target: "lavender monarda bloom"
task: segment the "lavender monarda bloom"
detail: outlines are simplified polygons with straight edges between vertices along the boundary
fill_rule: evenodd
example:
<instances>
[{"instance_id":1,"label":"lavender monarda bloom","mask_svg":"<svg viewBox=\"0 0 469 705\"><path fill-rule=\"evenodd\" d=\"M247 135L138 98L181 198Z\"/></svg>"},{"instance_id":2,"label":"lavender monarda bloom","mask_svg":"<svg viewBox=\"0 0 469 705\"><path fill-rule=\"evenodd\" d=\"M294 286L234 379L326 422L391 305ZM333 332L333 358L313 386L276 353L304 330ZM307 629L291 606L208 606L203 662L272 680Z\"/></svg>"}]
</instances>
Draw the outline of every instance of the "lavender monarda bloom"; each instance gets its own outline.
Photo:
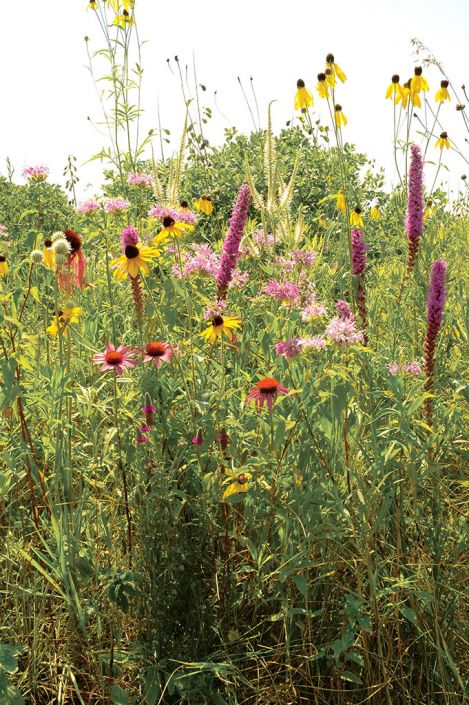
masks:
<instances>
[{"instance_id":1,"label":"lavender monarda bloom","mask_svg":"<svg viewBox=\"0 0 469 705\"><path fill-rule=\"evenodd\" d=\"M446 262L440 259L434 262L431 270L430 281L428 291L428 301L427 308L428 314L427 329L424 350L424 368L426 376L425 390L431 392L433 388L435 367L435 352L437 336L440 331L446 297L446 293L445 278L447 266ZM425 402L428 423L431 424L432 412L432 401L429 397Z\"/></svg>"},{"instance_id":2,"label":"lavender monarda bloom","mask_svg":"<svg viewBox=\"0 0 469 705\"><path fill-rule=\"evenodd\" d=\"M423 161L421 151L419 147L415 145L411 145L411 158L409 171L407 211L406 216L405 226L408 243L408 250L406 274L410 274L415 264L419 248L420 240L423 230L424 203L423 198Z\"/></svg>"},{"instance_id":3,"label":"lavender monarda bloom","mask_svg":"<svg viewBox=\"0 0 469 705\"><path fill-rule=\"evenodd\" d=\"M354 229L351 234L352 256L352 270L354 275L358 277L357 290L357 301L359 313L362 320L363 327L366 331L367 325L367 318L366 301L364 281L365 277L365 271L367 266L366 257L368 247L364 239L364 235L360 230ZM364 335L365 346L367 343L366 332Z\"/></svg>"},{"instance_id":4,"label":"lavender monarda bloom","mask_svg":"<svg viewBox=\"0 0 469 705\"><path fill-rule=\"evenodd\" d=\"M228 286L231 280L239 255L239 248L247 218L250 199L250 190L248 184L244 184L239 190L230 221L230 226L223 245L221 257L220 266L216 276L217 286L217 298L220 300L225 300L227 294Z\"/></svg>"}]
</instances>

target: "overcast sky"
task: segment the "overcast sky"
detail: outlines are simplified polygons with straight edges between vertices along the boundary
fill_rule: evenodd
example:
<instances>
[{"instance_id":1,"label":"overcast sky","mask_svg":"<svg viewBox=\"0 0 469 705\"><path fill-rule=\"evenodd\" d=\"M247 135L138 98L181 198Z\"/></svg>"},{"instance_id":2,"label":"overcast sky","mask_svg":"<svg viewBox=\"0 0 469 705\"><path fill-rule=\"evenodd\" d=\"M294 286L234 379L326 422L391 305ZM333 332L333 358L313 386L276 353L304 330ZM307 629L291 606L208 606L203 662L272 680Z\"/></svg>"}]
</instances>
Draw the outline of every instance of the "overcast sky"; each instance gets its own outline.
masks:
<instances>
[{"instance_id":1,"label":"overcast sky","mask_svg":"<svg viewBox=\"0 0 469 705\"><path fill-rule=\"evenodd\" d=\"M184 105L178 81L170 71L166 60L177 54L182 64L191 64L195 54L199 82L208 86L202 102L214 110L210 136L219 142L224 128L232 125L245 132L252 128L252 121L237 81L239 75L249 92L252 75L264 127L268 101L277 100L273 107L274 127L279 130L293 115L293 97L299 76L313 89L327 53L331 51L349 78L338 97L348 118L346 138L387 168L388 182L396 181L392 163L392 105L383 98L392 73L398 72L404 80L412 74L415 61L409 39L416 36L426 43L441 61L456 87L468 80L469 0L337 0L327 3L314 0L238 0L233 4L217 0L159 2L155 0L137 0L136 11L141 39L147 40L143 50L145 127L157 127L156 108L158 98L163 126L179 136L184 116ZM0 173L6 174L5 159L8 155L16 168L15 180L21 181L20 171L29 164L44 163L50 167L52 181L63 182L62 172L69 153L78 158L81 196L99 191L100 169L98 164L81 165L107 142L86 117L98 122L101 116L95 89L86 66L85 34L89 36L91 50L104 45L93 11L86 11L87 0L17 0L2 3L3 32L0 47L2 82ZM454 97L450 107L446 103L440 112L443 125L462 147L465 137ZM469 166L454 156L450 160L453 187ZM432 102L440 80L437 70L426 70L431 87L430 95ZM315 108L323 119L327 120L326 105L315 95ZM212 99L216 89L218 106L225 117L217 112ZM431 145L432 159L437 154Z\"/></svg>"}]
</instances>

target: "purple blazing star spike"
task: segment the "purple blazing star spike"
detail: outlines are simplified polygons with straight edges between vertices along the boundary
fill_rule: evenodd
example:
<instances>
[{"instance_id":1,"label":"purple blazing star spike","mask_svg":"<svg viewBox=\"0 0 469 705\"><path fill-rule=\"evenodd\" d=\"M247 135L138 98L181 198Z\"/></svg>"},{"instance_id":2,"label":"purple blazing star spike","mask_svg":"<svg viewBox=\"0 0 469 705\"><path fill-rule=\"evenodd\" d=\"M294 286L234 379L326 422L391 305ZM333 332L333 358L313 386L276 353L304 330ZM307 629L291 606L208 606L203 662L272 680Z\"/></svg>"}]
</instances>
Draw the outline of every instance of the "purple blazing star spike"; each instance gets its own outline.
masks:
<instances>
[{"instance_id":1,"label":"purple blazing star spike","mask_svg":"<svg viewBox=\"0 0 469 705\"><path fill-rule=\"evenodd\" d=\"M244 184L239 190L234 208L232 212L229 229L226 236L223 246L220 263L220 267L216 275L217 285L217 298L221 300L225 300L228 290L228 286L230 282L239 257L239 248L247 218L250 199L250 190L248 184Z\"/></svg>"},{"instance_id":2,"label":"purple blazing star spike","mask_svg":"<svg viewBox=\"0 0 469 705\"><path fill-rule=\"evenodd\" d=\"M364 239L363 233L359 230L352 230L351 236L352 238L352 262L353 274L357 276L363 275L367 267L366 260L366 255L368 247Z\"/></svg>"},{"instance_id":3,"label":"purple blazing star spike","mask_svg":"<svg viewBox=\"0 0 469 705\"><path fill-rule=\"evenodd\" d=\"M408 249L406 273L410 274L415 264L419 248L420 241L423 231L423 218L424 212L423 189L423 161L421 151L419 147L415 145L411 145L411 158L409 172L407 210L405 223L405 227L408 244Z\"/></svg>"},{"instance_id":4,"label":"purple blazing star spike","mask_svg":"<svg viewBox=\"0 0 469 705\"><path fill-rule=\"evenodd\" d=\"M425 390L431 392L433 388L435 369L435 352L437 339L441 326L446 297L446 291L445 278L447 265L444 260L439 259L434 262L431 270L430 281L428 289L427 312L428 317L424 351L424 368L426 376ZM427 398L425 402L428 424L431 425L432 415L432 398Z\"/></svg>"}]
</instances>

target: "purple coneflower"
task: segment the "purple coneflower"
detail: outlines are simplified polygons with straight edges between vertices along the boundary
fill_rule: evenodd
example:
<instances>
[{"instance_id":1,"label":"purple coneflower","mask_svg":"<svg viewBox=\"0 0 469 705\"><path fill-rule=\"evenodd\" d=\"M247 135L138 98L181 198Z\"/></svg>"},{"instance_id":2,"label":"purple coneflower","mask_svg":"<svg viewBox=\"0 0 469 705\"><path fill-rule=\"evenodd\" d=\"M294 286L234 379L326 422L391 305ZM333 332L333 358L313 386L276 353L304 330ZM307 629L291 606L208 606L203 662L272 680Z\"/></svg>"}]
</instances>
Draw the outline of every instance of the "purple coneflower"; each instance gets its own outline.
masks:
<instances>
[{"instance_id":1,"label":"purple coneflower","mask_svg":"<svg viewBox=\"0 0 469 705\"><path fill-rule=\"evenodd\" d=\"M121 345L116 349L112 343L106 343L104 352L96 353L93 358L93 363L101 366L99 371L115 370L116 374L120 377L125 369L134 367L137 363L137 360L133 359L135 355L138 351Z\"/></svg>"},{"instance_id":2,"label":"purple coneflower","mask_svg":"<svg viewBox=\"0 0 469 705\"><path fill-rule=\"evenodd\" d=\"M424 368L426 376L425 390L430 393L433 389L435 368L435 351L437 338L440 331L446 297L445 277L447 266L445 260L439 259L434 262L431 270L430 281L428 289L427 316L427 329L424 350ZM432 415L432 401L429 397L425 402L428 424L431 425Z\"/></svg>"},{"instance_id":3,"label":"purple coneflower","mask_svg":"<svg viewBox=\"0 0 469 705\"><path fill-rule=\"evenodd\" d=\"M247 218L250 199L250 190L248 185L244 184L239 190L235 205L232 214L228 231L223 245L219 269L216 276L217 284L217 298L224 300L227 294L228 286L230 282L239 257L239 248Z\"/></svg>"},{"instance_id":4,"label":"purple coneflower","mask_svg":"<svg viewBox=\"0 0 469 705\"><path fill-rule=\"evenodd\" d=\"M247 403L251 400L255 400L256 409L260 409L267 403L268 410L272 411L274 402L279 395L287 395L289 392L279 381L274 378L263 378L251 389L244 402Z\"/></svg>"},{"instance_id":5,"label":"purple coneflower","mask_svg":"<svg viewBox=\"0 0 469 705\"><path fill-rule=\"evenodd\" d=\"M166 342L152 341L142 348L144 362L152 362L158 370L164 362L169 362L175 354L175 348Z\"/></svg>"},{"instance_id":6,"label":"purple coneflower","mask_svg":"<svg viewBox=\"0 0 469 705\"><path fill-rule=\"evenodd\" d=\"M423 230L424 203L423 198L423 161L420 148L416 145L411 145L411 158L409 171L407 211L405 225L408 247L406 274L409 275L415 264L419 248L420 240Z\"/></svg>"}]
</instances>

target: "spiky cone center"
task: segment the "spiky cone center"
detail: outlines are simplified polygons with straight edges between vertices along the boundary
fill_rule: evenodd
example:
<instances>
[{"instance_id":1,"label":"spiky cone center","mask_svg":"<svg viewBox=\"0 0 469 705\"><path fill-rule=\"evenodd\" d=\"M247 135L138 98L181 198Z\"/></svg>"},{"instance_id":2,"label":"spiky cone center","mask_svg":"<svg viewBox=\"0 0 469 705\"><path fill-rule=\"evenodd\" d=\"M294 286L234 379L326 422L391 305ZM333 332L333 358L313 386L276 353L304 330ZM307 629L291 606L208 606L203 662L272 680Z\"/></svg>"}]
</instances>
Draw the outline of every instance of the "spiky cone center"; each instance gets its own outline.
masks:
<instances>
[{"instance_id":1,"label":"spiky cone center","mask_svg":"<svg viewBox=\"0 0 469 705\"><path fill-rule=\"evenodd\" d=\"M129 275L129 281L130 279L134 308L136 313L137 321L140 322L143 320L144 312L144 293L142 283L139 275L133 277Z\"/></svg>"},{"instance_id":2,"label":"spiky cone center","mask_svg":"<svg viewBox=\"0 0 469 705\"><path fill-rule=\"evenodd\" d=\"M256 386L259 390L261 394L273 394L277 392L280 384L275 378L264 378L258 382Z\"/></svg>"},{"instance_id":3,"label":"spiky cone center","mask_svg":"<svg viewBox=\"0 0 469 705\"><path fill-rule=\"evenodd\" d=\"M157 358L162 356L166 353L167 349L164 343L152 341L145 348L146 354L152 357L156 357Z\"/></svg>"},{"instance_id":4,"label":"spiky cone center","mask_svg":"<svg viewBox=\"0 0 469 705\"><path fill-rule=\"evenodd\" d=\"M114 350L115 351L110 351L105 354L105 362L110 365L115 366L120 365L123 361L123 356L121 352Z\"/></svg>"}]
</instances>

